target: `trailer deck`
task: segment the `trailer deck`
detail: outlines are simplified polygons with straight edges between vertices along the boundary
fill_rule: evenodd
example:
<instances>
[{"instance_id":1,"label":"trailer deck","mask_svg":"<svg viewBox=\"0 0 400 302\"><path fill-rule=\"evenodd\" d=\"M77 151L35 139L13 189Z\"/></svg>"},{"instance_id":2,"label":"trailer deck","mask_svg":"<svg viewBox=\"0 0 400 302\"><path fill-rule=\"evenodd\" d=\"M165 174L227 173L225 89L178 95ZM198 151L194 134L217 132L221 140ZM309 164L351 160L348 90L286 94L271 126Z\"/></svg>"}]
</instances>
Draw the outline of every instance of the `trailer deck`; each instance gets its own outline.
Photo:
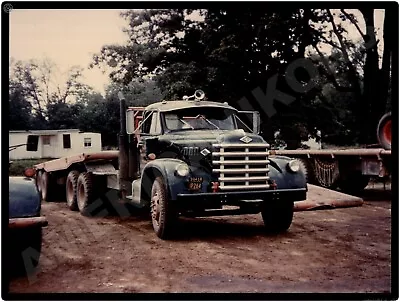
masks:
<instances>
[{"instance_id":1,"label":"trailer deck","mask_svg":"<svg viewBox=\"0 0 400 302\"><path fill-rule=\"evenodd\" d=\"M42 169L48 172L63 170L68 169L72 164L76 163L85 162L89 162L99 160L107 160L118 159L118 150L114 151L105 151L93 153L82 153L66 157L64 157L39 164L34 166L37 171Z\"/></svg>"}]
</instances>

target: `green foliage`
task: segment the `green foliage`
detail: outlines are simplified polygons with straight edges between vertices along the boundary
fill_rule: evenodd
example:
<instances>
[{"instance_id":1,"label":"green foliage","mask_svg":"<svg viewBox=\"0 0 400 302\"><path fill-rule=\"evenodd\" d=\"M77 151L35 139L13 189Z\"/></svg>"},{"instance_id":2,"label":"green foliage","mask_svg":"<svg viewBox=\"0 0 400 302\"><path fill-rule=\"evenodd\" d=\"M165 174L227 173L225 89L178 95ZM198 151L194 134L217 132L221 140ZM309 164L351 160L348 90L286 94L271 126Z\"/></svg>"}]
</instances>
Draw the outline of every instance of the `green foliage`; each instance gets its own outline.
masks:
<instances>
[{"instance_id":1,"label":"green foliage","mask_svg":"<svg viewBox=\"0 0 400 302\"><path fill-rule=\"evenodd\" d=\"M40 159L29 159L13 160L11 164L9 166L9 176L23 176L26 168L31 168L35 165L43 162L51 160L51 158L42 158Z\"/></svg>"},{"instance_id":2,"label":"green foliage","mask_svg":"<svg viewBox=\"0 0 400 302\"><path fill-rule=\"evenodd\" d=\"M26 99L23 91L23 87L22 87L16 83L10 83L9 90L9 104L8 102L9 110L9 115L8 124L10 129L17 130L23 130L31 128L31 119L32 119L31 115L32 107L30 103Z\"/></svg>"},{"instance_id":3,"label":"green foliage","mask_svg":"<svg viewBox=\"0 0 400 302\"><path fill-rule=\"evenodd\" d=\"M150 80L144 81L135 81L126 86L119 84L110 84L107 88L105 97L95 93L88 95L78 103L79 113L77 117L77 124L78 128L84 131L101 132L103 146L117 146L118 142L119 125L119 100L117 95L119 91L123 91L128 106L146 106L155 102L161 101L162 97L159 88L157 88L154 82Z\"/></svg>"},{"instance_id":4,"label":"green foliage","mask_svg":"<svg viewBox=\"0 0 400 302\"><path fill-rule=\"evenodd\" d=\"M384 77L378 77L376 45L366 46L376 40L373 28L372 8L360 10L369 27L363 34L355 16L345 10L315 9L294 9L289 7L282 10L260 8L191 10L183 9L129 10L121 14L130 24L125 30L130 39L127 45L105 45L94 58L93 66L111 65L113 69L110 76L113 81L125 85L149 75L153 75L166 99L173 99L192 93L195 89L202 88L210 100L226 101L235 106L237 101L245 96L256 110L261 110L263 135L268 139L272 139L274 131L280 129L290 140L295 133L299 139L318 128L325 134L325 138L339 144L345 144L370 139L375 125L367 120L374 121L385 107L378 104L380 97L385 100L389 97L387 85L387 68L383 70ZM317 87L305 94L296 93L285 83L283 75L287 66L297 58L304 58L311 47L313 59L319 70L319 75L315 80ZM274 102L278 113L269 119L250 92L257 87L265 90L267 80L279 73L278 90L295 96L296 100L287 106ZM360 33L360 41L353 43L347 32L348 25ZM332 55L326 59L319 49L323 43L333 47ZM297 72L296 79L305 83L309 80L307 73ZM391 28L385 26L386 33Z\"/></svg>"}]
</instances>

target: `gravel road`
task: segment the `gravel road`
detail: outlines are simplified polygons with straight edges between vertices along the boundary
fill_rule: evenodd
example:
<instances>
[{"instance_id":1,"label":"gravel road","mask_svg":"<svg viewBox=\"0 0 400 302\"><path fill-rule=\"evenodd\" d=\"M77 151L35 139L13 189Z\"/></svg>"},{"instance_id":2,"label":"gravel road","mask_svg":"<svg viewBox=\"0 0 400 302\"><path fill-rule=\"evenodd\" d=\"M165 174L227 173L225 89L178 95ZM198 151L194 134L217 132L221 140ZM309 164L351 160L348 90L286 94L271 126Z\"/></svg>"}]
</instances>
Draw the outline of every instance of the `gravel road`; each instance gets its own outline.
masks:
<instances>
[{"instance_id":1,"label":"gravel road","mask_svg":"<svg viewBox=\"0 0 400 302\"><path fill-rule=\"evenodd\" d=\"M277 235L265 234L261 215L250 215L204 218L180 218L175 240L162 241L154 234L148 215L137 214L127 218L112 216L100 218L85 218L78 213L68 210L66 204L61 202L43 203L42 213L48 218L49 226L44 229L43 248L39 266L32 276L14 278L10 284L10 293L57 293L72 292L129 293L219 292L240 293L391 293L391 191L369 188L362 195L365 202L363 206L330 210L295 212L293 223L287 233Z\"/></svg>"}]
</instances>

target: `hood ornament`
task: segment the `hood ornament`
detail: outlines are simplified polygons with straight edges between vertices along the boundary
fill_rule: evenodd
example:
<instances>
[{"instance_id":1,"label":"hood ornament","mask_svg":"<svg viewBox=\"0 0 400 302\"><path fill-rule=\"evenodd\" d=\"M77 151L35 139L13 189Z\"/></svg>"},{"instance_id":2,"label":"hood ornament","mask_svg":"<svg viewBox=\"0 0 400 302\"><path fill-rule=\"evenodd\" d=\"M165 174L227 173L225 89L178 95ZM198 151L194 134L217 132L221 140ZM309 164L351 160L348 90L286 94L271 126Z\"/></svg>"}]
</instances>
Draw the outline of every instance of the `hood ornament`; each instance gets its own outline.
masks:
<instances>
[{"instance_id":1,"label":"hood ornament","mask_svg":"<svg viewBox=\"0 0 400 302\"><path fill-rule=\"evenodd\" d=\"M253 140L249 137L247 136L243 136L245 137L240 138L240 142L241 141L247 144L248 143L249 143Z\"/></svg>"}]
</instances>

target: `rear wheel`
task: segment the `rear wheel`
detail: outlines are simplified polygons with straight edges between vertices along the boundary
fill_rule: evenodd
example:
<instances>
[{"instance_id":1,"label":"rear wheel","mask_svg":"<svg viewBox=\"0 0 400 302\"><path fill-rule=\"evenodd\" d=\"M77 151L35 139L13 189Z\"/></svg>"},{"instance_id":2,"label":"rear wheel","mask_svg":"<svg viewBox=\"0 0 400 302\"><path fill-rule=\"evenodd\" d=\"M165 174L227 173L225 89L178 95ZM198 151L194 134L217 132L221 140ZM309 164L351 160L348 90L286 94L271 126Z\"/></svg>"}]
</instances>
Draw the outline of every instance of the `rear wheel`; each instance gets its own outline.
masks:
<instances>
[{"instance_id":1,"label":"rear wheel","mask_svg":"<svg viewBox=\"0 0 400 302\"><path fill-rule=\"evenodd\" d=\"M54 187L55 185L49 172L44 171L41 176L41 192L42 200L44 200L48 202L53 201L54 193Z\"/></svg>"},{"instance_id":2,"label":"rear wheel","mask_svg":"<svg viewBox=\"0 0 400 302\"><path fill-rule=\"evenodd\" d=\"M43 171L39 170L36 175L35 182L37 189L40 195L42 192L42 177Z\"/></svg>"},{"instance_id":3,"label":"rear wheel","mask_svg":"<svg viewBox=\"0 0 400 302\"><path fill-rule=\"evenodd\" d=\"M290 226L292 222L293 218L293 208L294 204L293 201L276 201L272 202L264 202L261 212L265 227L266 227L267 231L276 233L285 232Z\"/></svg>"},{"instance_id":4,"label":"rear wheel","mask_svg":"<svg viewBox=\"0 0 400 302\"><path fill-rule=\"evenodd\" d=\"M79 175L77 183L77 202L78 208L81 214L85 216L90 216L90 212L88 208L90 205L94 200L92 175L90 173L84 172Z\"/></svg>"},{"instance_id":5,"label":"rear wheel","mask_svg":"<svg viewBox=\"0 0 400 302\"><path fill-rule=\"evenodd\" d=\"M166 187L163 178L160 176L154 180L152 187L151 194L151 213L153 228L158 237L162 239L168 239L172 234L177 217L176 213L173 208L169 200Z\"/></svg>"},{"instance_id":6,"label":"rear wheel","mask_svg":"<svg viewBox=\"0 0 400 302\"><path fill-rule=\"evenodd\" d=\"M75 211L79 210L78 209L77 200L77 192L78 182L79 172L75 170L71 171L70 171L67 177L66 182L66 198L67 204L70 210Z\"/></svg>"}]
</instances>

